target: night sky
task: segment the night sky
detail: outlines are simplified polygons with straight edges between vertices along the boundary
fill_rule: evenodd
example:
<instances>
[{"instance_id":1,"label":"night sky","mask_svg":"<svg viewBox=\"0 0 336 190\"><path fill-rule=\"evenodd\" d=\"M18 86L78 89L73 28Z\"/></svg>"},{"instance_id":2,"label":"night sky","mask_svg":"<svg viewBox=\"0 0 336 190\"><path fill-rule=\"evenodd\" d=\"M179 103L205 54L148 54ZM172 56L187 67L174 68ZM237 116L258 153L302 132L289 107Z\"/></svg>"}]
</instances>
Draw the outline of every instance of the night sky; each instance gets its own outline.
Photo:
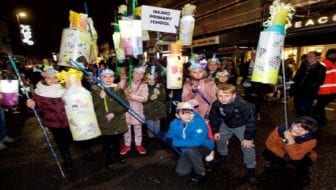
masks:
<instances>
[{"instance_id":1,"label":"night sky","mask_svg":"<svg viewBox=\"0 0 336 190\"><path fill-rule=\"evenodd\" d=\"M14 53L20 54L33 54L43 56L47 56L53 51L58 51L60 44L62 29L69 26L68 16L70 9L79 12L84 12L84 0L0 0L0 18L6 22L8 26ZM114 20L114 15L117 10L117 6L124 3L124 0L86 0L89 11L89 16L93 18L94 24L99 36L98 43L99 44L107 41L112 44L112 39L113 27L109 24ZM20 23L26 23L32 25L33 37L35 43L34 47L26 47L20 44L18 26L15 15L20 9L28 13L29 17L20 19Z\"/></svg>"}]
</instances>

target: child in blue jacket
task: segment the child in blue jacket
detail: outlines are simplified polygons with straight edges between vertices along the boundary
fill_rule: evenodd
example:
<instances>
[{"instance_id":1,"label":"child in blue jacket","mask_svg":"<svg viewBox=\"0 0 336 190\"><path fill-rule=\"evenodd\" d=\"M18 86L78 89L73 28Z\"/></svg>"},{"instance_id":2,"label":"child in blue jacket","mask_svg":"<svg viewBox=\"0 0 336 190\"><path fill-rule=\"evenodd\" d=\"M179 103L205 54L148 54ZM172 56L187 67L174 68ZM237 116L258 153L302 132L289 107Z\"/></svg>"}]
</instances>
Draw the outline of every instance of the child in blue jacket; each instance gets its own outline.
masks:
<instances>
[{"instance_id":1,"label":"child in blue jacket","mask_svg":"<svg viewBox=\"0 0 336 190\"><path fill-rule=\"evenodd\" d=\"M206 174L203 161L203 158L209 154L214 147L214 144L208 136L208 129L206 123L198 113L194 111L194 107L190 103L182 102L177 105L177 109L176 118L171 123L168 131L164 140L167 145L175 147L182 152L180 156L177 164L176 171L180 176L185 176L193 172L195 175L191 179L189 185L200 185L205 179L205 174Z\"/></svg>"}]
</instances>

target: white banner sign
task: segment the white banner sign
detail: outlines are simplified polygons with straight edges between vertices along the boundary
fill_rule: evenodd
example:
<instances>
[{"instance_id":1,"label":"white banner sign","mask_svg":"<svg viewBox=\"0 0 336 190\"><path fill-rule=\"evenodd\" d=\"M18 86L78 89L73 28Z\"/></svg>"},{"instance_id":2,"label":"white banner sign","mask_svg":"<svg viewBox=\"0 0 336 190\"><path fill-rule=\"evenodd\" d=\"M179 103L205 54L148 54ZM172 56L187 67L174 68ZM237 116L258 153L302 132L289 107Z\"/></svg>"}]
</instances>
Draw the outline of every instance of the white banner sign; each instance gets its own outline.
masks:
<instances>
[{"instance_id":1,"label":"white banner sign","mask_svg":"<svg viewBox=\"0 0 336 190\"><path fill-rule=\"evenodd\" d=\"M181 11L177 10L162 8L150 6L143 5L141 13L142 11L141 17L143 30L147 30L163 32L170 33L176 33L179 25L179 22Z\"/></svg>"}]
</instances>

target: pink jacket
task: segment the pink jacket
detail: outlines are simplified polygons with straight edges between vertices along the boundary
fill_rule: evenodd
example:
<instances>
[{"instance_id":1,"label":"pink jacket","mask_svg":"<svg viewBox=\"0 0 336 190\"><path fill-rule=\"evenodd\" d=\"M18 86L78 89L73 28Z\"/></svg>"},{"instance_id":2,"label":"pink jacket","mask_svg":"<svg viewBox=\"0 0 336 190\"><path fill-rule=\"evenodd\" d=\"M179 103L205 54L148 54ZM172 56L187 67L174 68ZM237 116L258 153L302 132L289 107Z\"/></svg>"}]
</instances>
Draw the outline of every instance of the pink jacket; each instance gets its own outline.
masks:
<instances>
[{"instance_id":1,"label":"pink jacket","mask_svg":"<svg viewBox=\"0 0 336 190\"><path fill-rule=\"evenodd\" d=\"M148 87L146 83L135 84L133 81L131 89L129 87L125 90L129 92L129 93L127 96L128 99L130 103L130 106L133 110L144 118L144 113L143 103L147 101L149 94ZM142 121L138 120L137 118L133 117L133 115L128 112L126 114L126 121L128 125L138 125L142 124Z\"/></svg>"},{"instance_id":2,"label":"pink jacket","mask_svg":"<svg viewBox=\"0 0 336 190\"><path fill-rule=\"evenodd\" d=\"M196 106L196 110L204 119L205 115L208 115L210 111L211 105L217 98L216 95L217 87L213 79L202 79L204 80L197 81L193 80L189 82L186 82L183 87L182 97L182 101L184 101L189 102L195 106ZM197 88L199 92L203 94L203 96L210 102L210 106L198 93L193 93L192 91L192 86L194 86L193 88Z\"/></svg>"}]
</instances>

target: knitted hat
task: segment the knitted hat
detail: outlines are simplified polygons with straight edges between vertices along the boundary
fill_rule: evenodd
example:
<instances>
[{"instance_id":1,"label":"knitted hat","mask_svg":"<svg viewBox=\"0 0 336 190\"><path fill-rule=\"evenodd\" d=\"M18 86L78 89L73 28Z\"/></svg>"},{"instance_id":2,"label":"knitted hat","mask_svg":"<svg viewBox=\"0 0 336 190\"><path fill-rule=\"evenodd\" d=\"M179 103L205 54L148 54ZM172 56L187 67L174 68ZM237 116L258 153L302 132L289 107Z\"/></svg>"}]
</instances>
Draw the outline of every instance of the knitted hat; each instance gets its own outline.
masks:
<instances>
[{"instance_id":1,"label":"knitted hat","mask_svg":"<svg viewBox=\"0 0 336 190\"><path fill-rule=\"evenodd\" d=\"M181 110L182 109L194 111L194 106L191 104L187 102L179 102L177 105L176 110Z\"/></svg>"},{"instance_id":2,"label":"knitted hat","mask_svg":"<svg viewBox=\"0 0 336 190\"><path fill-rule=\"evenodd\" d=\"M51 66L48 66L44 68L42 73L40 74L44 77L48 77L49 76L55 75L59 72L56 70Z\"/></svg>"}]
</instances>

